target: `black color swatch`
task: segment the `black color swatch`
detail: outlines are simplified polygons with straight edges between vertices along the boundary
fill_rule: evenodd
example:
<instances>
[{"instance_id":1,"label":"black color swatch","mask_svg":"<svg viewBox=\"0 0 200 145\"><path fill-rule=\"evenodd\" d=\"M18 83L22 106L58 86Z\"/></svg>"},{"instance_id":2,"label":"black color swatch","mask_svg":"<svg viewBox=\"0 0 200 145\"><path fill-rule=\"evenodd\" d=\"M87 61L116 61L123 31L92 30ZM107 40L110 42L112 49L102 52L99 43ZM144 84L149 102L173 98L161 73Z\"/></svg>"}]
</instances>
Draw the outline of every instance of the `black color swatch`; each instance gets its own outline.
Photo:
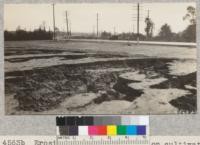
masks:
<instances>
[{"instance_id":1,"label":"black color swatch","mask_svg":"<svg viewBox=\"0 0 200 145\"><path fill-rule=\"evenodd\" d=\"M70 126L74 126L76 123L76 117L70 117L72 116L68 117L65 118L67 118L66 121L67 124L66 125Z\"/></svg>"},{"instance_id":2,"label":"black color swatch","mask_svg":"<svg viewBox=\"0 0 200 145\"><path fill-rule=\"evenodd\" d=\"M56 117L56 125L59 126L65 126L66 125L65 122L65 117Z\"/></svg>"},{"instance_id":3,"label":"black color swatch","mask_svg":"<svg viewBox=\"0 0 200 145\"><path fill-rule=\"evenodd\" d=\"M84 125L93 125L94 123L94 118L92 117L86 116L88 117L83 117L84 119Z\"/></svg>"},{"instance_id":4,"label":"black color swatch","mask_svg":"<svg viewBox=\"0 0 200 145\"><path fill-rule=\"evenodd\" d=\"M76 120L76 125L78 125L79 126L84 125L84 118L82 117L77 117Z\"/></svg>"}]
</instances>

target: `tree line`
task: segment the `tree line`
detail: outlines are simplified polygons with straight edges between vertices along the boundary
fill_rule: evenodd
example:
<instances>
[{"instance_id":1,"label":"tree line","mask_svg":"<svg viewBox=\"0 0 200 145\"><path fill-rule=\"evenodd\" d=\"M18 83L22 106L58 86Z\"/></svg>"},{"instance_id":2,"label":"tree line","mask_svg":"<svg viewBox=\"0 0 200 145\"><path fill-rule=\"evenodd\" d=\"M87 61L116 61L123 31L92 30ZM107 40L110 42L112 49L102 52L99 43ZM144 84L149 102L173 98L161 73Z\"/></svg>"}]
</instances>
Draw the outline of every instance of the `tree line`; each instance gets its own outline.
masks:
<instances>
[{"instance_id":1,"label":"tree line","mask_svg":"<svg viewBox=\"0 0 200 145\"><path fill-rule=\"evenodd\" d=\"M187 6L187 11L185 16L183 16L183 21L189 21L189 25L181 32L176 33L172 32L170 25L166 23L162 25L158 34L159 35L153 36L154 24L153 20L148 16L146 17L144 23L145 21L146 26L144 30L145 30L146 34L139 34L140 40L143 41L165 41L186 42L196 42L196 11L194 7L192 6ZM10 41L17 40L15 41L24 40L52 40L53 38L53 32L49 30L50 31L46 31L45 24L43 24L43 25L33 31L28 31L24 30L19 27L14 31L4 31L4 35L5 41ZM99 37L98 38L99 39L120 40L137 40L137 36L139 36L135 33L127 33L113 34L109 32L103 31ZM97 37L94 35L89 35L87 36L71 36L69 37L75 38L96 39ZM56 32L59 32L58 28L56 28ZM55 34L58 35L60 34Z\"/></svg>"},{"instance_id":2,"label":"tree line","mask_svg":"<svg viewBox=\"0 0 200 145\"><path fill-rule=\"evenodd\" d=\"M181 32L176 33L172 32L170 25L166 23L162 25L157 36L153 36L154 24L150 17L148 15L145 19L145 23L146 25L145 29L146 35L140 34L139 35L140 40L143 41L165 41L184 42L196 42L196 12L194 7L190 6L187 7L187 12L185 16L183 16L183 20L187 20L189 21L189 25ZM137 34L133 33L121 33L117 35L113 35L110 33L105 31L101 33L101 37L99 37L103 39L120 40L137 40Z\"/></svg>"},{"instance_id":3,"label":"tree line","mask_svg":"<svg viewBox=\"0 0 200 145\"><path fill-rule=\"evenodd\" d=\"M192 6L188 6L187 8L187 12L185 16L183 16L183 20L187 20L189 21L189 25L186 28L186 29L181 32L177 33L172 32L170 25L169 26L166 22L160 29L160 31L157 36L153 36L154 23L153 22L149 16L145 19L146 26L145 30L146 34L146 39L148 40L165 41L175 41L192 42L196 42L196 11L194 7Z\"/></svg>"},{"instance_id":4,"label":"tree line","mask_svg":"<svg viewBox=\"0 0 200 145\"><path fill-rule=\"evenodd\" d=\"M52 40L53 38L53 32L49 30L50 31L46 31L46 29L41 27L38 27L40 28L33 30L35 31L27 31L19 27L15 30L17 31L6 31L5 29L4 34L4 40L7 41L15 41L30 40Z\"/></svg>"}]
</instances>

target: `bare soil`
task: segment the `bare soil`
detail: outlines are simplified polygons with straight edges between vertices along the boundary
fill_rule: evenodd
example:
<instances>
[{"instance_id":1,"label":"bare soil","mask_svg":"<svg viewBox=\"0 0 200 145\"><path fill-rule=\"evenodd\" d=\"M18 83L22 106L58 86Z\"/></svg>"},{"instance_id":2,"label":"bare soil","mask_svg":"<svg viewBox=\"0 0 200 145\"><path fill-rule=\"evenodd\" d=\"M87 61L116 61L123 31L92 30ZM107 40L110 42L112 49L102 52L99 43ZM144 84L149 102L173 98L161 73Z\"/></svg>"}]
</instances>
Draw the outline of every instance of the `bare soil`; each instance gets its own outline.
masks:
<instances>
[{"instance_id":1,"label":"bare soil","mask_svg":"<svg viewBox=\"0 0 200 145\"><path fill-rule=\"evenodd\" d=\"M197 109L196 74L196 70L192 71L183 75L175 74L171 73L172 69L171 64L178 61L185 62L194 60L190 58L175 58L151 56L141 54L130 55L126 53L122 53L99 51L80 50L79 45L77 49L61 49L59 45L57 49L44 48L32 46L32 42L28 45L19 42L18 46L12 46L16 43L9 43L5 46L5 64L10 63L20 66L20 63L27 63L34 60L40 63L40 59L51 59L55 57L61 61L68 62L60 65L50 65L42 67L33 67L33 69L5 71L6 114L47 114L62 113L71 114L71 113L107 114L111 113L116 114L120 113L127 114L134 114L187 113L195 113ZM169 92L173 90L179 91L182 93L168 93L165 96L169 99L163 99L164 94L158 94L151 99L154 95L148 92L158 91L166 94L169 89ZM83 61L85 58L95 61L87 61L79 63L68 63L69 59L75 62ZM159 103L159 109L151 104L151 100L154 100L154 104ZM122 102L118 109L114 108L115 104ZM106 113L106 107L111 111ZM163 80L157 82L161 77ZM66 44L67 48L71 44ZM145 107L145 103L150 105ZM37 56L43 54L45 56ZM127 73L127 77L123 76ZM101 110L105 107L105 111ZM88 111L93 109L93 112ZM190 86L189 88L185 86Z\"/></svg>"}]
</instances>

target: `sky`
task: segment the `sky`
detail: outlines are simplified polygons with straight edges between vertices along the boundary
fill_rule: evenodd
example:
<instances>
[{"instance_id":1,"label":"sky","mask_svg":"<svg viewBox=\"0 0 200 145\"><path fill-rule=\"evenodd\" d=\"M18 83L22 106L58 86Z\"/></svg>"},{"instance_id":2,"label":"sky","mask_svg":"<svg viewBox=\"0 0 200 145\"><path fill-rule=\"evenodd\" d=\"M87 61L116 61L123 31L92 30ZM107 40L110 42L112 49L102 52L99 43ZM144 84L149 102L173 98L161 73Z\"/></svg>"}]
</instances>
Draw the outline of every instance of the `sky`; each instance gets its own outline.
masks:
<instances>
[{"instance_id":1,"label":"sky","mask_svg":"<svg viewBox=\"0 0 200 145\"><path fill-rule=\"evenodd\" d=\"M67 28L66 23L65 13L67 10L70 23L71 31L76 32L92 33L96 32L96 18L97 12L99 15L99 32L106 31L113 33L116 32L116 33L127 32L136 32L137 28L136 18L137 14L137 3L101 3L97 4L93 3L89 4L90 3L76 3L74 4L55 4L55 12L56 26L62 31L66 31ZM19 26L24 29L29 30L33 30L37 28L42 24L45 24L46 28L52 30L53 26L53 17L52 4L5 4L4 10L4 30L15 30ZM184 30L188 26L189 22L187 21L183 21L183 17L187 12L187 6L194 6L195 8L195 3L186 2L182 3L140 3L140 33L145 33L145 24L144 20L147 15L148 9L150 17L154 23L154 35L158 34L161 26L166 23L170 25L173 32L179 32Z\"/></svg>"}]
</instances>

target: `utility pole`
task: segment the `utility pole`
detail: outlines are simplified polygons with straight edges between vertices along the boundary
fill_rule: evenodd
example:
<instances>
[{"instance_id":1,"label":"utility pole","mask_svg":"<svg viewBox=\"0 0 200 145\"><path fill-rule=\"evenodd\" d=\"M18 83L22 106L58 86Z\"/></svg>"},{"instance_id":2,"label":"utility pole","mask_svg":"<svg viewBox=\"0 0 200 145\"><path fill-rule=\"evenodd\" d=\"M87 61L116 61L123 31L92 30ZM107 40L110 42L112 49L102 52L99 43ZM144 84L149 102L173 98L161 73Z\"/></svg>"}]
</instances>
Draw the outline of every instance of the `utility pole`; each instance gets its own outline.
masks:
<instances>
[{"instance_id":1,"label":"utility pole","mask_svg":"<svg viewBox=\"0 0 200 145\"><path fill-rule=\"evenodd\" d=\"M71 21L69 21L69 35L70 37L72 33L71 26Z\"/></svg>"},{"instance_id":2,"label":"utility pole","mask_svg":"<svg viewBox=\"0 0 200 145\"><path fill-rule=\"evenodd\" d=\"M69 38L69 25L68 14L66 10L66 19L67 31L67 38Z\"/></svg>"},{"instance_id":3,"label":"utility pole","mask_svg":"<svg viewBox=\"0 0 200 145\"><path fill-rule=\"evenodd\" d=\"M140 17L139 19L140 15L140 11L139 13L140 9L140 6L138 2L137 7L137 44L139 44L139 25Z\"/></svg>"},{"instance_id":4,"label":"utility pole","mask_svg":"<svg viewBox=\"0 0 200 145\"><path fill-rule=\"evenodd\" d=\"M93 29L92 34L95 38L95 25L93 25Z\"/></svg>"},{"instance_id":5,"label":"utility pole","mask_svg":"<svg viewBox=\"0 0 200 145\"><path fill-rule=\"evenodd\" d=\"M98 27L99 23L98 25L99 21L99 17L98 19L99 16L97 12L97 39L99 35L99 31L98 33L99 29L98 31L99 27L98 29L99 25Z\"/></svg>"},{"instance_id":6,"label":"utility pole","mask_svg":"<svg viewBox=\"0 0 200 145\"><path fill-rule=\"evenodd\" d=\"M53 40L57 39L56 38L55 25L55 7L54 9L55 5L53 2Z\"/></svg>"}]
</instances>

